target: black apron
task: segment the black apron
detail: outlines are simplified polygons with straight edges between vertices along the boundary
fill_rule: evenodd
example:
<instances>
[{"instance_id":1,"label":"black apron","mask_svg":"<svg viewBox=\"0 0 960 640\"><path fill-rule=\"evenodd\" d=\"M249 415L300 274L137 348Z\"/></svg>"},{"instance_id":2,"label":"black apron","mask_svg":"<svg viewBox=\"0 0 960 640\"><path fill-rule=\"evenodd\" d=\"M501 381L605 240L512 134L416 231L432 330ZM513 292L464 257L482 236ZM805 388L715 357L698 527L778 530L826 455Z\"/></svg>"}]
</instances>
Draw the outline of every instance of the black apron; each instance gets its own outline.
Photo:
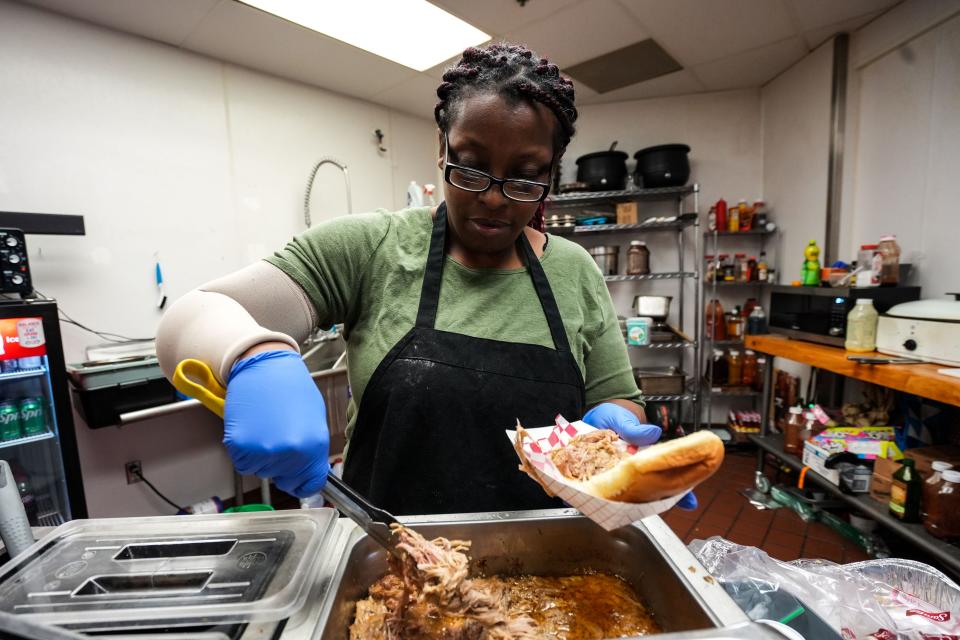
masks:
<instances>
[{"instance_id":1,"label":"black apron","mask_svg":"<svg viewBox=\"0 0 960 640\"><path fill-rule=\"evenodd\" d=\"M563 506L559 499L549 498L538 484L518 469L518 458L504 431L515 427L516 420L530 428L552 424L557 413L574 420L582 417L585 407L585 389L580 370L571 352L556 302L541 265L524 233L517 239L518 250L529 271L556 348L486 339L437 330L435 326L445 256L446 206L443 202L437 210L424 276L416 324L381 361L364 391L344 470L344 480L378 506L398 515L411 515L551 508ZM510 309L491 309L488 313L510 313Z\"/></svg>"}]
</instances>

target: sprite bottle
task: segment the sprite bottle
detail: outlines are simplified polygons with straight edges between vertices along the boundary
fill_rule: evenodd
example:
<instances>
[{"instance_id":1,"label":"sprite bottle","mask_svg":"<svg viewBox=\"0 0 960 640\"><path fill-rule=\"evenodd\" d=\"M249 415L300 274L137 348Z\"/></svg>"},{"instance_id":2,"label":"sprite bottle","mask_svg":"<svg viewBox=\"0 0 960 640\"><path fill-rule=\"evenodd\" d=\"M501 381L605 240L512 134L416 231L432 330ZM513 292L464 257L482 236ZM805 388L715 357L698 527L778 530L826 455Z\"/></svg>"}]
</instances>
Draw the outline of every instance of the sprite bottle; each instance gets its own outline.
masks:
<instances>
[{"instance_id":1,"label":"sprite bottle","mask_svg":"<svg viewBox=\"0 0 960 640\"><path fill-rule=\"evenodd\" d=\"M35 398L26 398L21 401L20 406L20 426L24 436L31 436L41 434L47 431L42 400Z\"/></svg>"},{"instance_id":2,"label":"sprite bottle","mask_svg":"<svg viewBox=\"0 0 960 640\"><path fill-rule=\"evenodd\" d=\"M22 435L21 430L20 409L15 402L5 401L0 404L0 440L6 441L20 438Z\"/></svg>"}]
</instances>

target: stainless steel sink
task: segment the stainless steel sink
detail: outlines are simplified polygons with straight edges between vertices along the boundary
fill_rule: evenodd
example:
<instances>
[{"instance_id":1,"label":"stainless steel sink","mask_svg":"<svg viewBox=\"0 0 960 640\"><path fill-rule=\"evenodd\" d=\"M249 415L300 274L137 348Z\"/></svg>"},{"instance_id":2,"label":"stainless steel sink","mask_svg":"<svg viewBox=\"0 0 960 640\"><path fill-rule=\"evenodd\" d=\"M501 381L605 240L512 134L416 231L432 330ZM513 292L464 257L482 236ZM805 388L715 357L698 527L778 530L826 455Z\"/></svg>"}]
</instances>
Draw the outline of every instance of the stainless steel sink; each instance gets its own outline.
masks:
<instances>
[{"instance_id":1,"label":"stainless steel sink","mask_svg":"<svg viewBox=\"0 0 960 640\"><path fill-rule=\"evenodd\" d=\"M666 525L658 517L609 533L573 510L546 511L455 515L438 520L438 516L404 518L424 535L471 540L473 571L480 574L507 574L568 575L590 570L617 574L630 583L652 610L666 633L714 629L715 637L725 637L716 627L747 623L747 619L720 586L716 584ZM324 640L341 640L346 638L356 602L366 596L369 586L385 573L387 567L385 551L358 529L349 535L334 574L315 637ZM736 638L764 637L738 633ZM681 637L706 637L699 634L685 634Z\"/></svg>"}]
</instances>

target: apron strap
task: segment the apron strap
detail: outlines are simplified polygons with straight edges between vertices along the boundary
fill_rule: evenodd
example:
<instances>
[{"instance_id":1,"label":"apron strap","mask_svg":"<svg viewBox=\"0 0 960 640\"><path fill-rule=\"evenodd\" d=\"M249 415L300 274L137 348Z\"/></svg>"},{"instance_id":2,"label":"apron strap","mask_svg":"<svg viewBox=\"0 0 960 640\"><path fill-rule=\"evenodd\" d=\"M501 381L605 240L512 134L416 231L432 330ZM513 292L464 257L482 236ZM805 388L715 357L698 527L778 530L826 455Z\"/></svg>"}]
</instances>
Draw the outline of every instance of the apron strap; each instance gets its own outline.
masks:
<instances>
[{"instance_id":1,"label":"apron strap","mask_svg":"<svg viewBox=\"0 0 960 640\"><path fill-rule=\"evenodd\" d=\"M557 304L548 280L540 262L533 250L525 233L521 233L517 242L519 246L521 255L526 263L532 279L552 336L555 348L558 352L567 353L571 351L567 336Z\"/></svg>"},{"instance_id":2,"label":"apron strap","mask_svg":"<svg viewBox=\"0 0 960 640\"><path fill-rule=\"evenodd\" d=\"M423 328L434 328L436 320L445 256L446 214L447 208L444 201L438 207L433 227L423 280L416 326Z\"/></svg>"},{"instance_id":3,"label":"apron strap","mask_svg":"<svg viewBox=\"0 0 960 640\"><path fill-rule=\"evenodd\" d=\"M445 260L445 240L447 225L447 205L443 201L439 206L435 218L422 286L416 326L423 328L434 328L437 315L443 268ZM525 234L521 233L517 241L519 252L531 275L535 289L546 318L556 351L570 353L570 347L555 298L544 271Z\"/></svg>"}]
</instances>

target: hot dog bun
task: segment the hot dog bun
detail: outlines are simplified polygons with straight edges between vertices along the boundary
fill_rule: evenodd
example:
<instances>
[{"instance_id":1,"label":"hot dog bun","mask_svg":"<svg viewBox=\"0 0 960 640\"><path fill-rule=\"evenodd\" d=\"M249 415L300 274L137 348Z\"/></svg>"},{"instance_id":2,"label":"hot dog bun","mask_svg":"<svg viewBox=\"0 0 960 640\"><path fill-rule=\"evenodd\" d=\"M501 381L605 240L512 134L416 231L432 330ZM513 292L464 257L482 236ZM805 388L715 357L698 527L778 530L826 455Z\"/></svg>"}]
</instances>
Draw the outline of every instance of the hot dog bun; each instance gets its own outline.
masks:
<instances>
[{"instance_id":1,"label":"hot dog bun","mask_svg":"<svg viewBox=\"0 0 960 640\"><path fill-rule=\"evenodd\" d=\"M578 483L582 490L592 495L609 500L640 503L658 500L684 493L711 476L719 469L724 457L724 448L721 439L710 431L699 431L690 435L651 446L621 460L612 467Z\"/></svg>"}]
</instances>

